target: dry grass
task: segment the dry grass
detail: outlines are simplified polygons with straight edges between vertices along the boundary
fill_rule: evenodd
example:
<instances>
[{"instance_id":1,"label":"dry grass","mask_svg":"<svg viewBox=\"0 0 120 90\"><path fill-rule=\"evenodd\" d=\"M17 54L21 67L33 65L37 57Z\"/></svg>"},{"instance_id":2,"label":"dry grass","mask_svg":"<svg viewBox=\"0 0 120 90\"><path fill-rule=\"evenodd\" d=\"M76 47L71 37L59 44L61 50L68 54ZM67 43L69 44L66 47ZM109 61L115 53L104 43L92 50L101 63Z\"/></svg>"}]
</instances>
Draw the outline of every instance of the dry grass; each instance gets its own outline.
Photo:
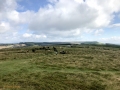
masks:
<instances>
[{"instance_id":1,"label":"dry grass","mask_svg":"<svg viewBox=\"0 0 120 90\"><path fill-rule=\"evenodd\" d=\"M13 49L6 49L0 50L0 89L3 90L119 90L120 88L120 52L119 48L108 47L100 46L78 46L80 45L72 47L62 46L56 46L59 52L63 50L67 52L67 54L60 54L56 55L53 50L46 51L44 50L36 50L36 52L32 52L32 48L36 48L38 49L39 47L32 47Z\"/></svg>"}]
</instances>

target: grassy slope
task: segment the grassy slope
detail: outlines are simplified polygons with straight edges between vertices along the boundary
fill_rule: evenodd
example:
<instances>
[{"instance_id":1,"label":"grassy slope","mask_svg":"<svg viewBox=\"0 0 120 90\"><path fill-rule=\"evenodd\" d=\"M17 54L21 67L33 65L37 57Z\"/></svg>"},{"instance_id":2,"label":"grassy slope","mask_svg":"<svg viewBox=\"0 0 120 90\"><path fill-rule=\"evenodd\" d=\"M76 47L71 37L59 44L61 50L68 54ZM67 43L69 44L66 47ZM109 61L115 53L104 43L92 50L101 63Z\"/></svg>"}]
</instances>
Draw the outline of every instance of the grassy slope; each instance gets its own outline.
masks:
<instances>
[{"instance_id":1,"label":"grassy slope","mask_svg":"<svg viewBox=\"0 0 120 90\"><path fill-rule=\"evenodd\" d=\"M90 46L80 46L69 48L71 47L61 47L60 49L58 45L57 49L62 50L66 50L68 54L62 55L63 54L54 55L56 54L52 51L47 51L37 50L35 53L31 52L31 48L15 49L0 50L0 90L119 90L120 88L120 59L120 50L117 48ZM28 50L30 51L26 53L27 49Z\"/></svg>"}]
</instances>

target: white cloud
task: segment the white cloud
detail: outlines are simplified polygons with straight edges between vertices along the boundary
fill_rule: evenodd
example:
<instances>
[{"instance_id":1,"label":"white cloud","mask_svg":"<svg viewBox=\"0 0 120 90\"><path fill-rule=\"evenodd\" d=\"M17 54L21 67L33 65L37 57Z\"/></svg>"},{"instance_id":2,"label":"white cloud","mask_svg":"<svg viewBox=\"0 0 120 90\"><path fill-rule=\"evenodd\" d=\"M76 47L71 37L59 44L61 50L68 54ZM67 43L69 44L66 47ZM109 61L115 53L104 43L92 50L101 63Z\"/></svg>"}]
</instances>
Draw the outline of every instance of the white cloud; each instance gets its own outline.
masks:
<instances>
[{"instance_id":1,"label":"white cloud","mask_svg":"<svg viewBox=\"0 0 120 90\"><path fill-rule=\"evenodd\" d=\"M0 22L0 34L3 34L7 32L12 31L12 28L8 22Z\"/></svg>"},{"instance_id":2,"label":"white cloud","mask_svg":"<svg viewBox=\"0 0 120 90\"><path fill-rule=\"evenodd\" d=\"M8 11L9 11L17 8L17 4L16 0L0 0L0 12L3 11L1 12Z\"/></svg>"},{"instance_id":3,"label":"white cloud","mask_svg":"<svg viewBox=\"0 0 120 90\"><path fill-rule=\"evenodd\" d=\"M49 5L45 8L40 8L40 9L38 13L36 13L36 15L30 24L29 27L32 30L36 30L38 31L45 30L49 31L54 30L58 30L62 31L66 30L70 31L68 30L73 30L79 28L87 27L89 28L93 28L95 23L94 21L96 17L97 19L97 13L93 13L97 10L89 8L86 4L80 4L76 2L73 0L59 0L54 6L50 5Z\"/></svg>"},{"instance_id":4,"label":"white cloud","mask_svg":"<svg viewBox=\"0 0 120 90\"><path fill-rule=\"evenodd\" d=\"M25 38L34 38L35 39L46 38L46 35L40 35L28 33L24 33L23 36Z\"/></svg>"},{"instance_id":5,"label":"white cloud","mask_svg":"<svg viewBox=\"0 0 120 90\"><path fill-rule=\"evenodd\" d=\"M108 40L114 40L112 41L116 40L114 41L120 40L120 37L112 36L114 37L106 38L102 38L102 39L107 41Z\"/></svg>"},{"instance_id":6,"label":"white cloud","mask_svg":"<svg viewBox=\"0 0 120 90\"><path fill-rule=\"evenodd\" d=\"M113 14L114 12L118 12L120 9L120 4L119 0L105 0L107 1L101 0L103 1L95 0L86 0L85 2L82 0L50 0L50 3L52 3L43 8L40 8L38 12L36 14L32 20L29 25L29 29L32 30L33 30L36 32L46 32L50 34L53 34L50 32L56 32L56 34L59 30L61 32L71 31L75 30L79 28L80 31L80 33L82 28L86 28L87 29L83 31L87 32L85 31L88 30L91 32L93 32L96 28L97 30L108 26L111 22L113 18ZM97 31L96 32L97 34Z\"/></svg>"},{"instance_id":7,"label":"white cloud","mask_svg":"<svg viewBox=\"0 0 120 90\"><path fill-rule=\"evenodd\" d=\"M100 41L102 42L113 43L120 44L119 41L120 43L120 37L116 36L112 36L114 37L105 38L101 38Z\"/></svg>"},{"instance_id":8,"label":"white cloud","mask_svg":"<svg viewBox=\"0 0 120 90\"><path fill-rule=\"evenodd\" d=\"M13 23L18 23L20 20L19 16L19 12L18 12L14 10L10 12L8 12L8 20L15 22Z\"/></svg>"},{"instance_id":9,"label":"white cloud","mask_svg":"<svg viewBox=\"0 0 120 90\"><path fill-rule=\"evenodd\" d=\"M4 35L0 36L0 38L5 37L6 37L6 42L11 36L12 40L10 41L22 41L22 39L27 41L27 40L31 41L31 40L35 41L32 39L38 40L42 38L44 40L53 40L53 38L56 40L63 40L61 39L68 40L74 40L71 38L77 38L81 37L83 33L91 33L96 35L100 35L104 32L102 28L110 26L110 25L113 27L118 27L120 26L119 23L111 25L111 24L114 17L114 13L116 13L120 11L120 1L118 0L85 0L85 3L84 0L48 0L49 2L47 5L41 8L40 8L38 12L30 11L28 10L23 12L19 12L17 11L20 6L23 7L25 6L18 5L17 0L0 0L0 34L3 34L4 32ZM28 33L24 32L23 34L18 34L18 31L19 33L21 29L27 29L31 30L32 33ZM23 27L26 26L26 28ZM27 26L28 24L28 28Z\"/></svg>"},{"instance_id":10,"label":"white cloud","mask_svg":"<svg viewBox=\"0 0 120 90\"><path fill-rule=\"evenodd\" d=\"M6 38L3 40L1 40L1 42L5 42L6 39L6 42L10 42L10 41L14 42L15 41L13 40L18 41L20 37L18 36L13 35L12 33L19 32L20 32L21 29L25 29L22 27L26 24L27 25L30 21L32 17L33 15L34 17L34 12L32 11L19 12L17 11L18 3L17 5L17 0L0 0L0 34L4 34L5 35L1 35L0 38ZM14 40L12 39L13 37L14 39Z\"/></svg>"},{"instance_id":11,"label":"white cloud","mask_svg":"<svg viewBox=\"0 0 120 90\"><path fill-rule=\"evenodd\" d=\"M110 27L120 27L120 23L116 23L109 26Z\"/></svg>"},{"instance_id":12,"label":"white cloud","mask_svg":"<svg viewBox=\"0 0 120 90\"><path fill-rule=\"evenodd\" d=\"M23 33L23 37L28 38L32 36L32 34L25 33L24 35Z\"/></svg>"},{"instance_id":13,"label":"white cloud","mask_svg":"<svg viewBox=\"0 0 120 90\"><path fill-rule=\"evenodd\" d=\"M47 0L51 3L55 3L59 0Z\"/></svg>"},{"instance_id":14,"label":"white cloud","mask_svg":"<svg viewBox=\"0 0 120 90\"><path fill-rule=\"evenodd\" d=\"M102 29L98 29L100 30L96 30L95 33L96 36L100 35L105 31Z\"/></svg>"}]
</instances>

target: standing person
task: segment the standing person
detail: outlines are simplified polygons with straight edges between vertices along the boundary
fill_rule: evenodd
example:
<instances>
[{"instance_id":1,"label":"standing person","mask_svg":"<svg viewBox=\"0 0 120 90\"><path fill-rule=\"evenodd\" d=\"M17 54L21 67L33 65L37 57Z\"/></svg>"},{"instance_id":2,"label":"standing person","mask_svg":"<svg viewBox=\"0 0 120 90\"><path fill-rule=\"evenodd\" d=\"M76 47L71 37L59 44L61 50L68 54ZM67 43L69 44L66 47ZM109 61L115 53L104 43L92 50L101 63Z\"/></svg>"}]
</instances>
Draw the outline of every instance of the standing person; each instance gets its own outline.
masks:
<instances>
[{"instance_id":1,"label":"standing person","mask_svg":"<svg viewBox=\"0 0 120 90\"><path fill-rule=\"evenodd\" d=\"M57 56L58 52L58 51L54 46L53 49L55 52Z\"/></svg>"}]
</instances>

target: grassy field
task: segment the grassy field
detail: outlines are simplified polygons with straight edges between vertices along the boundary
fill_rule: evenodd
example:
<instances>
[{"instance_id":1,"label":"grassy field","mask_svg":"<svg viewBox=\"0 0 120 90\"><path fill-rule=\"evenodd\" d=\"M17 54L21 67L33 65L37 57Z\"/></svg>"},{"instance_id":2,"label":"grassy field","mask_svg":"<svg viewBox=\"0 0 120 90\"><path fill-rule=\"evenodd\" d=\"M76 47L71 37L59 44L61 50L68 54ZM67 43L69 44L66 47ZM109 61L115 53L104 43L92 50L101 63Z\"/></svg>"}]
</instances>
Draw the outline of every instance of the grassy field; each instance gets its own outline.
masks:
<instances>
[{"instance_id":1,"label":"grassy field","mask_svg":"<svg viewBox=\"0 0 120 90\"><path fill-rule=\"evenodd\" d=\"M0 52L0 90L120 90L120 48L101 46L95 46L79 45L75 45L71 47L67 46L56 46L59 52L63 50L66 51L66 54L57 54L57 56L53 50L39 50L40 47L29 47L23 48L5 49L1 49ZM32 52L32 48L33 50L34 48L38 49L34 52ZM49 47L52 49L52 46Z\"/></svg>"}]
</instances>

